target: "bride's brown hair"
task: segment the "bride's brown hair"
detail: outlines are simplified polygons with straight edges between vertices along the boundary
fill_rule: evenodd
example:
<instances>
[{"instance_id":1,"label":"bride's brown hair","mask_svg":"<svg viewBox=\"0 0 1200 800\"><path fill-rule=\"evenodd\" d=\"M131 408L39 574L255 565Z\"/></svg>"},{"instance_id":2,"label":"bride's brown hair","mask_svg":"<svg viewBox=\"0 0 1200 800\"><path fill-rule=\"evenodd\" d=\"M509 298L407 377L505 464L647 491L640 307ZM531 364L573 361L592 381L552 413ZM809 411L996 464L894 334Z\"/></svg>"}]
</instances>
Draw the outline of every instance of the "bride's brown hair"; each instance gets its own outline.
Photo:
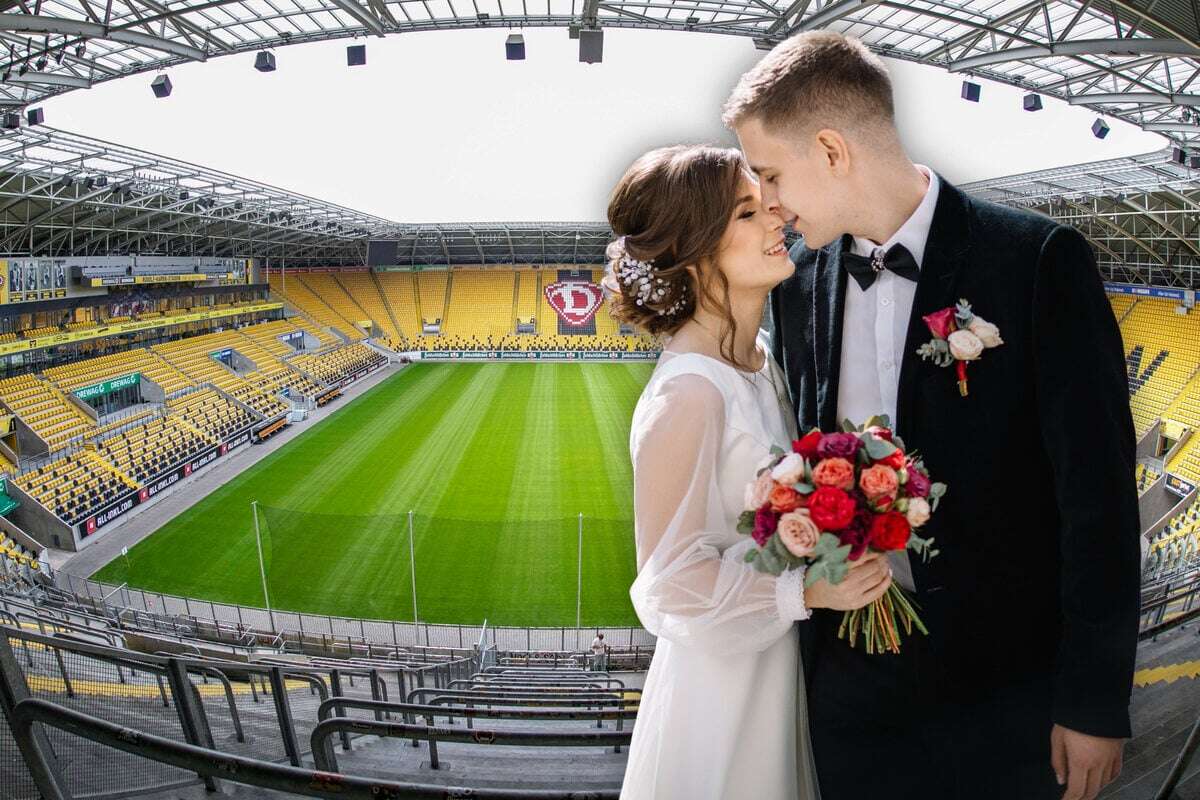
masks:
<instances>
[{"instance_id":1,"label":"bride's brown hair","mask_svg":"<svg viewBox=\"0 0 1200 800\"><path fill-rule=\"evenodd\" d=\"M736 207L736 194L741 175L749 172L740 150L704 145L676 145L647 152L631 165L612 192L607 214L610 227L619 239L609 245L609 267L622 291L612 296L611 315L653 334L671 335L693 316L698 301L721 316L720 352L728 362L746 371L754 368L737 360L733 346L737 330L724 274L711 264ZM661 294L652 291L640 303L636 286L620 281L621 257L625 254L640 261L653 261L650 277L652 289L664 289ZM697 281L687 269L689 265L694 267L701 280Z\"/></svg>"}]
</instances>

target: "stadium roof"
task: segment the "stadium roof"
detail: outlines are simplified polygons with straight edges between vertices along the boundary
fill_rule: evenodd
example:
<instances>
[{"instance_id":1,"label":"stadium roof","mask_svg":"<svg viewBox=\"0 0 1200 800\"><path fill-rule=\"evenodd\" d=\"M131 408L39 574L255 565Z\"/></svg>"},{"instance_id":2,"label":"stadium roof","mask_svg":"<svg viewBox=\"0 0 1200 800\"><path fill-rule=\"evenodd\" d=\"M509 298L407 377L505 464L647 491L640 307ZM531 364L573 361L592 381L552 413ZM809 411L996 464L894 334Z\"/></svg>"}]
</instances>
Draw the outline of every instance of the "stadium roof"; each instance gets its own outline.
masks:
<instances>
[{"instance_id":1,"label":"stadium roof","mask_svg":"<svg viewBox=\"0 0 1200 800\"><path fill-rule=\"evenodd\" d=\"M1183 143L1200 137L1200 116L1192 117L1191 110L1200 106L1200 6L1193 0L1005 0L978 2L867 0L524 0L520 3L493 0L261 0L39 0L33 4L0 0L0 34L10 49L0 72L0 106L22 107L48 96L136 73L154 71L181 63L309 41L441 29L530 26L625 27L704 32L748 37L766 48L798 31L828 28L858 36L882 54L1012 84L1111 114Z\"/></svg>"},{"instance_id":2,"label":"stadium roof","mask_svg":"<svg viewBox=\"0 0 1200 800\"><path fill-rule=\"evenodd\" d=\"M212 169L43 126L38 126L0 135L0 255L170 254L280 258L341 264L363 263L366 238L394 235L399 226L384 219Z\"/></svg>"},{"instance_id":3,"label":"stadium roof","mask_svg":"<svg viewBox=\"0 0 1200 800\"><path fill-rule=\"evenodd\" d=\"M1199 289L1200 277L1200 179L1191 170L1172 161L1170 149L1159 152L1021 174L964 185L963 190L982 198L1039 211L1082 231L1094 246L1100 268L1106 280L1143 284Z\"/></svg>"},{"instance_id":4,"label":"stadium roof","mask_svg":"<svg viewBox=\"0 0 1200 800\"><path fill-rule=\"evenodd\" d=\"M421 224L395 222L261 183L185 162L43 126L0 134L0 256L38 256L147 254L258 257L274 265L362 265L370 239L396 240L399 266L478 264L601 264L611 232L603 222L556 223L520 222ZM1169 147L1159 152L997 178L965 185L964 189L982 198L1039 211L1082 230L1095 247L1102 272L1110 280L1200 289L1200 177L1172 159Z\"/></svg>"}]
</instances>

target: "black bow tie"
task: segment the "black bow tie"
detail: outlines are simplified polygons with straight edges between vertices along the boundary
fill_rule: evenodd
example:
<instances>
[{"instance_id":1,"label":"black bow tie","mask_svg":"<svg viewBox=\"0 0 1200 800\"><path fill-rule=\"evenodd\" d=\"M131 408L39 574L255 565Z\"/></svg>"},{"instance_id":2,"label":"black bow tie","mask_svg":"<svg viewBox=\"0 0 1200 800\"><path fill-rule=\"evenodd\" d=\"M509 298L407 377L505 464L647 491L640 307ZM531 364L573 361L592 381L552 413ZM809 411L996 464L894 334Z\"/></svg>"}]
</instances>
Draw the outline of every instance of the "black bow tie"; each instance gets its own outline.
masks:
<instances>
[{"instance_id":1,"label":"black bow tie","mask_svg":"<svg viewBox=\"0 0 1200 800\"><path fill-rule=\"evenodd\" d=\"M881 271L886 269L901 277L917 282L919 275L919 268L909 250L903 244L895 243L885 253L877 247L872 257L861 256L844 249L842 256L842 265L864 291L872 285Z\"/></svg>"}]
</instances>

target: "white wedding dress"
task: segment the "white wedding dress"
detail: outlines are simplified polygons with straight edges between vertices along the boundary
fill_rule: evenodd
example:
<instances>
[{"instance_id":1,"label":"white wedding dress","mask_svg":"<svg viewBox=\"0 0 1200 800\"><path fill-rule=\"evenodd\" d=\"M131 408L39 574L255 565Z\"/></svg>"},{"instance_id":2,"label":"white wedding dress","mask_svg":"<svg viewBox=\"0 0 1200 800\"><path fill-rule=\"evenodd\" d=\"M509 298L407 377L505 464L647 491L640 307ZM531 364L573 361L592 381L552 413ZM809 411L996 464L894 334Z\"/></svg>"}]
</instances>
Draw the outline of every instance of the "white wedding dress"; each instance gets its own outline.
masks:
<instances>
[{"instance_id":1,"label":"white wedding dress","mask_svg":"<svg viewBox=\"0 0 1200 800\"><path fill-rule=\"evenodd\" d=\"M771 445L787 446L796 435L783 377L762 337L759 345L768 355L763 368L754 374L738 371L724 362L699 354L664 351L633 414L630 445L633 463L638 574L629 593L643 626L658 637L632 736L621 800L813 800L818 796L809 745L795 621L806 618L801 572L789 572L778 578L758 571L742 560L754 540L735 531L747 484L770 458Z\"/></svg>"}]
</instances>

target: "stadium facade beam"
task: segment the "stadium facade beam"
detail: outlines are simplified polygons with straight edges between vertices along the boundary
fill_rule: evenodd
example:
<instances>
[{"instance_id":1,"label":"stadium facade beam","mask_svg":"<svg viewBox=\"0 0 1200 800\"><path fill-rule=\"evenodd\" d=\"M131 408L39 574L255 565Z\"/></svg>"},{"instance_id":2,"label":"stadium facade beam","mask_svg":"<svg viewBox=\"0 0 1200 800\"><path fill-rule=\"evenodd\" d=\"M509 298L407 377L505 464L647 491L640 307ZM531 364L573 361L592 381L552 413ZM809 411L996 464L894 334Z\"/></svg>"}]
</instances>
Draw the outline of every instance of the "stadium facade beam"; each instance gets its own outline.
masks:
<instances>
[{"instance_id":1,"label":"stadium facade beam","mask_svg":"<svg viewBox=\"0 0 1200 800\"><path fill-rule=\"evenodd\" d=\"M1200 48L1188 42L1171 39L1124 38L1120 39L1092 39L1017 47L985 53L950 62L946 69L952 73L982 69L1004 63L1038 58L1071 57L1098 55L1117 57L1130 56L1178 57L1195 58L1200 57Z\"/></svg>"},{"instance_id":2,"label":"stadium facade beam","mask_svg":"<svg viewBox=\"0 0 1200 800\"><path fill-rule=\"evenodd\" d=\"M35 15L0 13L0 29L20 33L35 33L57 35L79 36L99 40L105 39L168 53L188 60L207 61L207 52L166 38L124 28L112 28L86 21Z\"/></svg>"},{"instance_id":3,"label":"stadium facade beam","mask_svg":"<svg viewBox=\"0 0 1200 800\"><path fill-rule=\"evenodd\" d=\"M1140 216L1156 225L1172 236L1176 242L1190 250L1195 257L1200 258L1200 248L1192 241L1192 237L1187 236L1167 218L1160 218L1151 210L1134 202L1128 198L1123 198L1118 203L1137 212Z\"/></svg>"},{"instance_id":4,"label":"stadium facade beam","mask_svg":"<svg viewBox=\"0 0 1200 800\"><path fill-rule=\"evenodd\" d=\"M357 0L329 0L335 7L345 12L360 22L373 34L381 38L385 36L383 23L375 15L358 5Z\"/></svg>"},{"instance_id":5,"label":"stadium facade beam","mask_svg":"<svg viewBox=\"0 0 1200 800\"><path fill-rule=\"evenodd\" d=\"M1162 94L1151 92L1136 92L1118 93L1088 93L1068 96L1067 101L1070 105L1097 105L1130 103L1142 105L1154 105L1163 104L1177 106L1187 106L1191 107L1200 106L1200 95L1192 94Z\"/></svg>"},{"instance_id":6,"label":"stadium facade beam","mask_svg":"<svg viewBox=\"0 0 1200 800\"><path fill-rule=\"evenodd\" d=\"M218 50L228 53L234 50L233 46L213 34L201 26L178 14L172 13L170 9L155 0L137 0L143 5L153 10L158 14L169 21L177 30L190 33L214 46ZM86 6L87 0L81 0Z\"/></svg>"},{"instance_id":7,"label":"stadium facade beam","mask_svg":"<svg viewBox=\"0 0 1200 800\"><path fill-rule=\"evenodd\" d=\"M5 83L16 85L37 85L87 89L92 87L92 82L88 79L65 73L46 73L30 72L24 75L11 75Z\"/></svg>"},{"instance_id":8,"label":"stadium facade beam","mask_svg":"<svg viewBox=\"0 0 1200 800\"><path fill-rule=\"evenodd\" d=\"M805 19L800 20L788 29L788 36L797 32L814 30L826 27L835 22L872 6L880 4L880 0L841 0L828 6Z\"/></svg>"}]
</instances>

